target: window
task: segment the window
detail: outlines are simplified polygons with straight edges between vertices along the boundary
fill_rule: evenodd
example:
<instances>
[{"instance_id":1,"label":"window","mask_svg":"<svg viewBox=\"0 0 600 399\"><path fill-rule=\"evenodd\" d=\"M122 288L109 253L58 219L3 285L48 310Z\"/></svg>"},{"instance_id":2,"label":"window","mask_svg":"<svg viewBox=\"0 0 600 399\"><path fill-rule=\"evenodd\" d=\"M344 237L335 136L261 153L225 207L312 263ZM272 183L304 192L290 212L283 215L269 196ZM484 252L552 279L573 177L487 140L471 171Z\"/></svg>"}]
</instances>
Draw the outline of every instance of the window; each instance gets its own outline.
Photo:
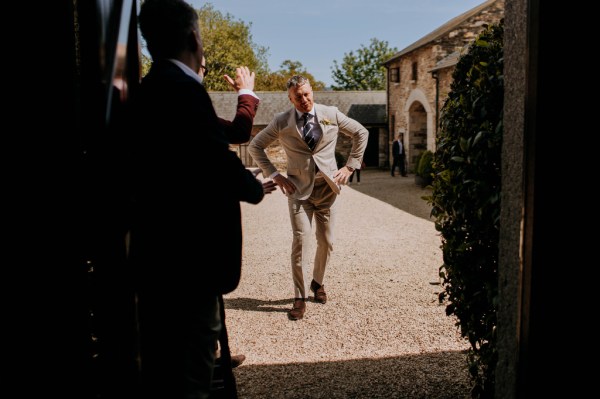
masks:
<instances>
[{"instance_id":1,"label":"window","mask_svg":"<svg viewBox=\"0 0 600 399\"><path fill-rule=\"evenodd\" d=\"M417 62L413 62L412 65L412 80L416 82L417 80L418 75L418 71Z\"/></svg>"},{"instance_id":2,"label":"window","mask_svg":"<svg viewBox=\"0 0 600 399\"><path fill-rule=\"evenodd\" d=\"M393 82L398 83L400 80L399 72L399 68L391 68L390 71L390 82Z\"/></svg>"}]
</instances>

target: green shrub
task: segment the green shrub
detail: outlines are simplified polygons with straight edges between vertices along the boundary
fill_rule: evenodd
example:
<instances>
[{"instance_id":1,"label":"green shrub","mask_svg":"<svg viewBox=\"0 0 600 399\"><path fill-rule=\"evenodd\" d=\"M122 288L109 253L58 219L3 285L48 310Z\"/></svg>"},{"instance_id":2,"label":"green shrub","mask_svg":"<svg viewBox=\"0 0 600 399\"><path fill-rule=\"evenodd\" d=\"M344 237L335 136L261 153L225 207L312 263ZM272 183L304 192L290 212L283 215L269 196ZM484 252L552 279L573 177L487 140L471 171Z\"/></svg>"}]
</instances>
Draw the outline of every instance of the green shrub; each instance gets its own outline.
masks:
<instances>
[{"instance_id":1,"label":"green shrub","mask_svg":"<svg viewBox=\"0 0 600 399\"><path fill-rule=\"evenodd\" d=\"M420 154L419 161L417 167L416 174L431 182L432 178L433 168L432 164L433 160L433 153L428 150Z\"/></svg>"},{"instance_id":2,"label":"green shrub","mask_svg":"<svg viewBox=\"0 0 600 399\"><path fill-rule=\"evenodd\" d=\"M417 155L416 155L415 159L414 170L409 171L411 172L418 176L418 168L420 161L421 157L423 156L423 152L422 152Z\"/></svg>"},{"instance_id":3,"label":"green shrub","mask_svg":"<svg viewBox=\"0 0 600 399\"><path fill-rule=\"evenodd\" d=\"M433 164L434 179L432 185L432 194L428 197L437 230L441 232L442 241L443 263L439 270L444 290L439 295L440 302L447 301L446 314L456 316L461 335L469 341L468 368L473 381L472 397L477 398L493 397L497 356L495 329L498 294L498 281L497 270L500 208L501 154L504 88L503 83L503 23L486 28L460 59L453 74L453 81L448 98L443 107Z\"/></svg>"},{"instance_id":4,"label":"green shrub","mask_svg":"<svg viewBox=\"0 0 600 399\"><path fill-rule=\"evenodd\" d=\"M432 165L433 157L433 153L428 150L423 152L418 155L416 164L415 169L415 182L423 188L431 184L433 177L433 169Z\"/></svg>"}]
</instances>

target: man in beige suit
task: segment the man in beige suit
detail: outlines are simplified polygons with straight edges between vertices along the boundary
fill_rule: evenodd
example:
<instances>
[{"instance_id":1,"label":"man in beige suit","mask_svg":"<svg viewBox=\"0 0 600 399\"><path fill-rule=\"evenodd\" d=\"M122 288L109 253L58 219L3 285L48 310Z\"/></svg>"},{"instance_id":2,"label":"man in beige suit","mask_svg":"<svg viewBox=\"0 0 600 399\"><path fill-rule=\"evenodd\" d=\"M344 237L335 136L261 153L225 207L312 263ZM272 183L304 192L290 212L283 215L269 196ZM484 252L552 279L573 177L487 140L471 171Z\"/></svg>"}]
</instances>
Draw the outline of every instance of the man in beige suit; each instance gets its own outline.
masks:
<instances>
[{"instance_id":1,"label":"man in beige suit","mask_svg":"<svg viewBox=\"0 0 600 399\"><path fill-rule=\"evenodd\" d=\"M323 282L326 268L333 248L333 233L335 224L336 202L342 186L346 184L354 169L360 167L368 139L368 131L359 123L340 112L337 108L314 103L312 87L306 77L295 75L287 81L288 96L294 107L288 111L277 114L267 127L258 133L249 145L249 152L262 171L264 177L271 178L288 198L289 211L293 234L291 261L294 286L294 304L288 315L291 320L302 319L306 310L307 288L304 277L309 262L306 241L311 233L313 216L316 223L316 233L317 245L310 288L314 293L315 302L324 304L327 300ZM266 155L265 148L278 139L287 156L287 177L280 173ZM352 138L352 147L346 165L338 169L335 156L336 144L339 132Z\"/></svg>"}]
</instances>

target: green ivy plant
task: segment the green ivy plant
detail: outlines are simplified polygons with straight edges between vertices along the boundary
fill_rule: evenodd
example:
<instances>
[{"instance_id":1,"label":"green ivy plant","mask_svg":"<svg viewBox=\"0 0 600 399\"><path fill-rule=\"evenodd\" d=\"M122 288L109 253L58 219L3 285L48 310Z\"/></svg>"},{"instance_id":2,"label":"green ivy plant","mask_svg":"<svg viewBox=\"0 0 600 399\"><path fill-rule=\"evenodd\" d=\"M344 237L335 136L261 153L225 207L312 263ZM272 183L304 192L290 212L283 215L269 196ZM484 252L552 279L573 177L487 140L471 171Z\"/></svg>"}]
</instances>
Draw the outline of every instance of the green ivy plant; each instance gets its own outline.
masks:
<instances>
[{"instance_id":1,"label":"green ivy plant","mask_svg":"<svg viewBox=\"0 0 600 399\"><path fill-rule=\"evenodd\" d=\"M416 170L416 175L421 177L423 181L422 185L425 186L431 184L433 177L433 154L430 150L426 150L420 154L417 165Z\"/></svg>"},{"instance_id":2,"label":"green ivy plant","mask_svg":"<svg viewBox=\"0 0 600 399\"><path fill-rule=\"evenodd\" d=\"M495 330L497 321L498 279L497 275L500 209L501 151L503 128L503 22L497 25L487 26L461 57L453 74L453 83L447 100L443 106L433 163L432 194L426 198L432 209L431 214L442 239L443 264L440 269L443 290L439 295L440 303L446 303L446 315L456 316L461 335L469 341L468 368L473 381L472 397L477 398L493 398L497 354Z\"/></svg>"}]
</instances>

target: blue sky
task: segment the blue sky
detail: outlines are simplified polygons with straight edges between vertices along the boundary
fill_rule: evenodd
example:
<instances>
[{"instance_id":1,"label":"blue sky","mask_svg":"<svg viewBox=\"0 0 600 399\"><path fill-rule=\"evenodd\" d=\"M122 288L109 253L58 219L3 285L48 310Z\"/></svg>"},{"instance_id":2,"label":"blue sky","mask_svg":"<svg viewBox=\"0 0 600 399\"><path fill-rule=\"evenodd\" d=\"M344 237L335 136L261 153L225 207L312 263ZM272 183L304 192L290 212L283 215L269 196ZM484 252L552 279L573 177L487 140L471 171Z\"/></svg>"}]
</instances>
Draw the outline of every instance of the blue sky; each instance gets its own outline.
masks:
<instances>
[{"instance_id":1,"label":"blue sky","mask_svg":"<svg viewBox=\"0 0 600 399\"><path fill-rule=\"evenodd\" d=\"M389 46L401 50L456 16L484 2L484 0L304 0L300 1L278 0L216 0L210 1L186 0L197 9L206 3L210 3L224 14L230 13L234 20L240 20L250 25L253 42L269 49L269 66L272 71L279 70L282 62L287 59L301 62L305 69L317 79L328 85L334 84L331 74L334 59L340 64L345 54L357 50L363 46L368 46L371 38L388 41Z\"/></svg>"}]
</instances>

